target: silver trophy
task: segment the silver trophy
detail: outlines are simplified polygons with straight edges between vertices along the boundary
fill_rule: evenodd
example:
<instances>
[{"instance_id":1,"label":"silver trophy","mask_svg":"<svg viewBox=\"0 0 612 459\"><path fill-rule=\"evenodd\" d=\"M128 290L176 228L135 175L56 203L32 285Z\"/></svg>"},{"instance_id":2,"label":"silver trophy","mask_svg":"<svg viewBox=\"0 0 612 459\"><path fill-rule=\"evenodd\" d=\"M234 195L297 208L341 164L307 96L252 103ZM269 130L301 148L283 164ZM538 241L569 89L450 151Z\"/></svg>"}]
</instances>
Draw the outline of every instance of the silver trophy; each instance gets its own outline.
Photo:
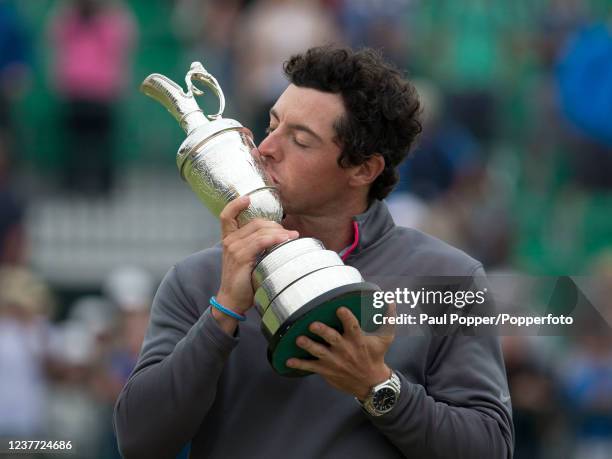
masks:
<instances>
[{"instance_id":1,"label":"silver trophy","mask_svg":"<svg viewBox=\"0 0 612 459\"><path fill-rule=\"evenodd\" d=\"M208 73L200 62L193 62L186 76L187 92L164 75L151 74L142 82L141 91L161 103L174 117L188 135L177 152L177 163L181 176L212 213L218 217L228 202L245 195L250 196L250 206L239 215L238 221L241 226L256 218L260 218L281 223L283 211L277 191L268 178L261 163L252 153L256 148L250 131L234 120L222 118L225 102L223 93L216 79ZM362 328L372 331L377 327L372 326L372 297L378 286L364 281L358 270L344 264L336 252L325 249L321 242L313 238L301 238L282 243L260 254L252 275L256 309L261 317L261 329L268 341L268 358L274 370L283 375L300 376L308 373L286 367L285 362L289 357L311 358L310 354L295 345L296 338L302 334L319 341L307 328L314 321L320 321L341 331L342 326L335 312L341 306L349 307L362 324ZM219 111L213 115L205 115L194 97L204 94L194 83L199 82L213 91L219 99Z\"/></svg>"}]
</instances>

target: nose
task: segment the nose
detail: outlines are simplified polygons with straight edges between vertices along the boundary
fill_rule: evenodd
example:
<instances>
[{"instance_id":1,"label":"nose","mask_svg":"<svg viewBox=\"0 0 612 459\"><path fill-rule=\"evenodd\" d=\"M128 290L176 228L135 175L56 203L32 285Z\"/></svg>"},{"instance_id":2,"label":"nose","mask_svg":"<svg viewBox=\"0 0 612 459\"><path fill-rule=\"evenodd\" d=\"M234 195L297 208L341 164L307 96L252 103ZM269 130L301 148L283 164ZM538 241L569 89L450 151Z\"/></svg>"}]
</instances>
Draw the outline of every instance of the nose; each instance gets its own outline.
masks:
<instances>
[{"instance_id":1,"label":"nose","mask_svg":"<svg viewBox=\"0 0 612 459\"><path fill-rule=\"evenodd\" d=\"M261 157L268 161L279 161L282 157L282 151L279 140L275 134L275 132L270 132L259 145L258 150Z\"/></svg>"}]
</instances>

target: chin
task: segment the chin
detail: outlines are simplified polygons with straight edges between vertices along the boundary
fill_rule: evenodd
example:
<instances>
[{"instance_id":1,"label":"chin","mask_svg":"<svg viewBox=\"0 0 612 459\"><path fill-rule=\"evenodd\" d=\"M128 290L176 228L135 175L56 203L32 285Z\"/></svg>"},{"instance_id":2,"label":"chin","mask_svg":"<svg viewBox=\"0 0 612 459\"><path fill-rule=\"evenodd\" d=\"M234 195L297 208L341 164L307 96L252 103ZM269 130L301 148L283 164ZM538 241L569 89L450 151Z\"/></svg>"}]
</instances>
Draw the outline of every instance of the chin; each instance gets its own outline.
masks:
<instances>
[{"instance_id":1,"label":"chin","mask_svg":"<svg viewBox=\"0 0 612 459\"><path fill-rule=\"evenodd\" d=\"M293 214L295 209L294 208L291 203L286 200L281 196L281 203L283 210L284 216L288 215L289 214Z\"/></svg>"},{"instance_id":2,"label":"chin","mask_svg":"<svg viewBox=\"0 0 612 459\"><path fill-rule=\"evenodd\" d=\"M281 197L280 201L283 209L284 214L291 213L291 205L285 200Z\"/></svg>"}]
</instances>

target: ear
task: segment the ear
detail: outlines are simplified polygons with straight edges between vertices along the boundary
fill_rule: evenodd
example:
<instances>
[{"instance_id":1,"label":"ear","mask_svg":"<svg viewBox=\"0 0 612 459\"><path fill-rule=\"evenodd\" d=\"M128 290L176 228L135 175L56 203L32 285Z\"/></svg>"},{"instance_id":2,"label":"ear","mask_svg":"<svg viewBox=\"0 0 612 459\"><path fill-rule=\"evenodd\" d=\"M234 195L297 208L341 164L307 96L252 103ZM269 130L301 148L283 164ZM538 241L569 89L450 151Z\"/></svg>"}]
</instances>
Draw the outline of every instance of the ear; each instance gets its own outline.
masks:
<instances>
[{"instance_id":1,"label":"ear","mask_svg":"<svg viewBox=\"0 0 612 459\"><path fill-rule=\"evenodd\" d=\"M375 154L359 165L354 167L349 180L349 184L356 187L367 186L374 182L384 169L385 165L385 161L382 155L378 154Z\"/></svg>"}]
</instances>

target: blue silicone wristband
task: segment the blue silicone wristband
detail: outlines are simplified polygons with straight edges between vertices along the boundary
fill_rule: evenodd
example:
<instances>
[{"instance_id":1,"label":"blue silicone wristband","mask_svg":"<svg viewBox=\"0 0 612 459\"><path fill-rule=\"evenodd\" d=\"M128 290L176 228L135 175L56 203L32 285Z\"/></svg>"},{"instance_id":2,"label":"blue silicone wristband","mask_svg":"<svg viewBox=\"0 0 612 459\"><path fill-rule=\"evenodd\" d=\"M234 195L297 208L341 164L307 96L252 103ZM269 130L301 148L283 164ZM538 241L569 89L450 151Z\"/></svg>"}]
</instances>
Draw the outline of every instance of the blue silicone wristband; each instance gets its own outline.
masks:
<instances>
[{"instance_id":1,"label":"blue silicone wristband","mask_svg":"<svg viewBox=\"0 0 612 459\"><path fill-rule=\"evenodd\" d=\"M240 321L244 321L246 320L246 316L235 312L223 306L216 300L215 296L210 297L210 305L214 307L225 314Z\"/></svg>"}]
</instances>

